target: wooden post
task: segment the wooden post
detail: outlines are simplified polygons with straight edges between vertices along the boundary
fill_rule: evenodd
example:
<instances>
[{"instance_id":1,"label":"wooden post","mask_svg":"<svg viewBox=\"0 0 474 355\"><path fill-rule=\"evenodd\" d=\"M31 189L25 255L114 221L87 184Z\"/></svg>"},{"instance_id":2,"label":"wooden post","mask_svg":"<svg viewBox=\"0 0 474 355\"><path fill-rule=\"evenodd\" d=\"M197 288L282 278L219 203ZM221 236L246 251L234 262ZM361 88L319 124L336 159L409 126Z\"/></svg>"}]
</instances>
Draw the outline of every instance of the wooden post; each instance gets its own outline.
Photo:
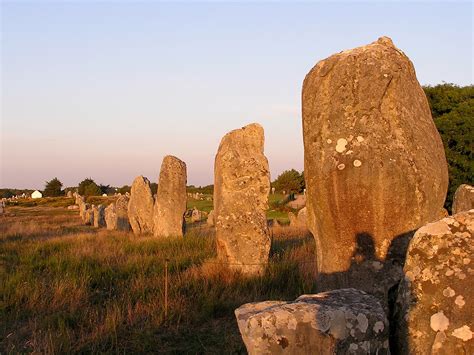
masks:
<instances>
[{"instance_id":1,"label":"wooden post","mask_svg":"<svg viewBox=\"0 0 474 355\"><path fill-rule=\"evenodd\" d=\"M164 290L164 303L165 301L164 307L165 319L167 319L168 313L168 265L169 259L166 259L165 262L165 274L164 283L165 281Z\"/></svg>"}]
</instances>

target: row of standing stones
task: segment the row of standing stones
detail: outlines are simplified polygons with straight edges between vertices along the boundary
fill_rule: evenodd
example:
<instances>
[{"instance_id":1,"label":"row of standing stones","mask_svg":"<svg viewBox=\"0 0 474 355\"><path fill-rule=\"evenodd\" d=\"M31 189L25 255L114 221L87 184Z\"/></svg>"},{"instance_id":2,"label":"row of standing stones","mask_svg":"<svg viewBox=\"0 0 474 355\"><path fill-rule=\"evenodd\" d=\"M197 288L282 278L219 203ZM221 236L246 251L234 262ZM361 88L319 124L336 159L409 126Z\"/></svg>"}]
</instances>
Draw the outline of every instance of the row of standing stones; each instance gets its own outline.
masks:
<instances>
[{"instance_id":1,"label":"row of standing stones","mask_svg":"<svg viewBox=\"0 0 474 355\"><path fill-rule=\"evenodd\" d=\"M318 294L301 296L292 302L270 301L245 304L235 311L240 331L249 354L339 354L348 353L473 354L474 350L472 315L474 311L472 302L474 210L474 188L462 184L455 195L452 217L442 210L448 183L447 164L441 139L434 125L426 98L416 78L414 67L404 53L395 47L389 38L383 37L369 45L339 53L317 63L304 80L302 100L307 207L296 216L291 214L292 225L308 226L316 241ZM262 274L268 261L271 243L266 218L270 181L268 161L264 154L264 132L260 125L252 124L230 132L223 137L215 159L214 208L207 221L216 229L217 256L231 268L250 276ZM162 162L156 198L152 195L148 179L140 176L133 183L130 196L120 196L116 202L106 208L86 205L82 196L75 196L85 223L117 230L132 230L135 234L152 233L157 237L183 236L185 224L183 218L186 208L186 164L176 157L166 156Z\"/></svg>"},{"instance_id":2,"label":"row of standing stones","mask_svg":"<svg viewBox=\"0 0 474 355\"><path fill-rule=\"evenodd\" d=\"M414 67L404 53L395 47L389 38L384 37L369 45L341 52L317 63L304 79L302 100L305 175L307 194L306 222L316 241L318 294L301 296L292 302L270 301L245 304L235 311L240 331L249 354L370 354L474 354L472 317L474 310L472 301L474 212L474 188L463 184L455 194L452 217L443 209L448 183L448 170L442 142L433 122L427 100L416 78ZM244 205L252 200L257 191L267 192L268 183L260 183L264 161L260 160L256 167L252 184L247 183L248 173L233 179L237 186L246 185L248 189ZM257 244L262 255L267 255L268 241L259 232L246 242ZM257 250L249 250L250 260L256 261ZM253 214L259 201L254 201Z\"/></svg>"}]
</instances>

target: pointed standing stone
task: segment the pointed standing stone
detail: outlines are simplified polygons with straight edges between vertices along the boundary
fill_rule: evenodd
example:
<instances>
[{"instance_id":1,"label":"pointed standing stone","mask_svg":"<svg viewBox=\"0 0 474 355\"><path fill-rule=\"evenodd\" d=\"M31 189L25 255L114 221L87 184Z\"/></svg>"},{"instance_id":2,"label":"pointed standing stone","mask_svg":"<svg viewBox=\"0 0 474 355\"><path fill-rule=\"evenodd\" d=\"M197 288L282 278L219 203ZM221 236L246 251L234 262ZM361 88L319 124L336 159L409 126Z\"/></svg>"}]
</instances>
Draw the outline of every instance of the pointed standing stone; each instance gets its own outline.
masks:
<instances>
[{"instance_id":1,"label":"pointed standing stone","mask_svg":"<svg viewBox=\"0 0 474 355\"><path fill-rule=\"evenodd\" d=\"M156 202L154 208L154 235L158 237L183 236L184 230L184 215L186 211L186 202L187 198L186 191L186 183L187 179L186 164L179 159L173 156L166 156L163 160L160 172Z\"/></svg>"},{"instance_id":2,"label":"pointed standing stone","mask_svg":"<svg viewBox=\"0 0 474 355\"><path fill-rule=\"evenodd\" d=\"M134 234L152 233L153 229L153 209L154 201L151 190L149 180L142 176L138 176L134 181L131 188L130 201L129 199L128 209L129 221Z\"/></svg>"},{"instance_id":3,"label":"pointed standing stone","mask_svg":"<svg viewBox=\"0 0 474 355\"><path fill-rule=\"evenodd\" d=\"M356 241L358 236L364 235L370 248L361 250L364 256L385 261L389 247L396 238L436 219L445 199L448 182L447 164L441 139L432 119L427 99L416 77L413 65L404 53L394 46L389 38L383 37L369 45L341 52L319 62L307 75L303 85L302 100L305 167L304 171L307 190L307 223L316 240L319 272L327 274L340 273L342 277L337 287L352 287L346 283L343 273L349 270L358 246Z\"/></svg>"},{"instance_id":4,"label":"pointed standing stone","mask_svg":"<svg viewBox=\"0 0 474 355\"><path fill-rule=\"evenodd\" d=\"M265 269L265 265L268 261L270 246L270 240L266 217L266 212L268 205L268 197L270 190L270 181L268 161L264 154L264 130L259 124L251 124L242 128L230 132L224 136L220 144L215 160L214 218L216 229L216 236L218 257L223 261L228 263L231 268L239 270L245 274L259 274Z\"/></svg>"}]
</instances>

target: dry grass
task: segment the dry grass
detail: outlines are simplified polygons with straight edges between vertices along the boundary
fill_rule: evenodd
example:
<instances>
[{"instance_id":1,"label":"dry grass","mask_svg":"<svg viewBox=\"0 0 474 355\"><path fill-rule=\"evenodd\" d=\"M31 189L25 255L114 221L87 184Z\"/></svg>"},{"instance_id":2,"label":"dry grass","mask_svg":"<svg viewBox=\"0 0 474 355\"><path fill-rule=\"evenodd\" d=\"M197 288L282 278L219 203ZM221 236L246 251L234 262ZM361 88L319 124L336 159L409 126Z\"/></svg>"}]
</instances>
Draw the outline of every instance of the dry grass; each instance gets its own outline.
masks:
<instances>
[{"instance_id":1,"label":"dry grass","mask_svg":"<svg viewBox=\"0 0 474 355\"><path fill-rule=\"evenodd\" d=\"M243 303L267 299L290 299L313 290L314 244L311 237L286 227L274 228L271 261L265 274L257 278L245 278L226 269L224 265L215 264L215 243L212 231L205 228L193 228L185 238L161 240L151 237L137 237L130 233L111 232L81 225L76 211L39 206L33 207L9 207L7 215L0 219L0 352L36 352L47 353L100 352L231 353L243 353L244 349L233 314L234 309ZM168 318L164 318L164 259L169 259L170 281Z\"/></svg>"}]
</instances>

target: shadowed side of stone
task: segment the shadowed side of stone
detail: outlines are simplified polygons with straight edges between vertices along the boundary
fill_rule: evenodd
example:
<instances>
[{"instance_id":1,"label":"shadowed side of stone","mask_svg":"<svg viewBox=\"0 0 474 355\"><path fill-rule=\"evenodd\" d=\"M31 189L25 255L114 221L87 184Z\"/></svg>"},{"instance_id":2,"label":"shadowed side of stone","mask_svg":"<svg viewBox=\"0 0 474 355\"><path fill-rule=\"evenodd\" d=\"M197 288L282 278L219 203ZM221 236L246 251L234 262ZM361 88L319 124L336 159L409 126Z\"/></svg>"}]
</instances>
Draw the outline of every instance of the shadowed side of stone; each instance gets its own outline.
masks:
<instances>
[{"instance_id":1,"label":"shadowed side of stone","mask_svg":"<svg viewBox=\"0 0 474 355\"><path fill-rule=\"evenodd\" d=\"M443 219L437 222L428 224L417 231L410 244L404 268L405 276L399 287L395 310L396 331L393 343L397 354L474 354L473 324L474 306L474 265L474 209Z\"/></svg>"},{"instance_id":2,"label":"shadowed side of stone","mask_svg":"<svg viewBox=\"0 0 474 355\"><path fill-rule=\"evenodd\" d=\"M264 154L264 130L259 124L251 124L240 129L232 131L224 136L221 142L215 159L214 218L216 233L216 240L218 257L225 262L229 263L230 267L246 274L259 274L263 271L268 260L271 242L267 225L266 214L270 189L270 181L268 161Z\"/></svg>"},{"instance_id":3,"label":"shadowed side of stone","mask_svg":"<svg viewBox=\"0 0 474 355\"><path fill-rule=\"evenodd\" d=\"M382 307L376 298L356 289L341 289L314 295L304 295L292 302L271 301L246 304L238 308L235 312L240 331L249 354L365 354L369 353L388 354L389 350L388 334L389 336L388 322Z\"/></svg>"}]
</instances>

